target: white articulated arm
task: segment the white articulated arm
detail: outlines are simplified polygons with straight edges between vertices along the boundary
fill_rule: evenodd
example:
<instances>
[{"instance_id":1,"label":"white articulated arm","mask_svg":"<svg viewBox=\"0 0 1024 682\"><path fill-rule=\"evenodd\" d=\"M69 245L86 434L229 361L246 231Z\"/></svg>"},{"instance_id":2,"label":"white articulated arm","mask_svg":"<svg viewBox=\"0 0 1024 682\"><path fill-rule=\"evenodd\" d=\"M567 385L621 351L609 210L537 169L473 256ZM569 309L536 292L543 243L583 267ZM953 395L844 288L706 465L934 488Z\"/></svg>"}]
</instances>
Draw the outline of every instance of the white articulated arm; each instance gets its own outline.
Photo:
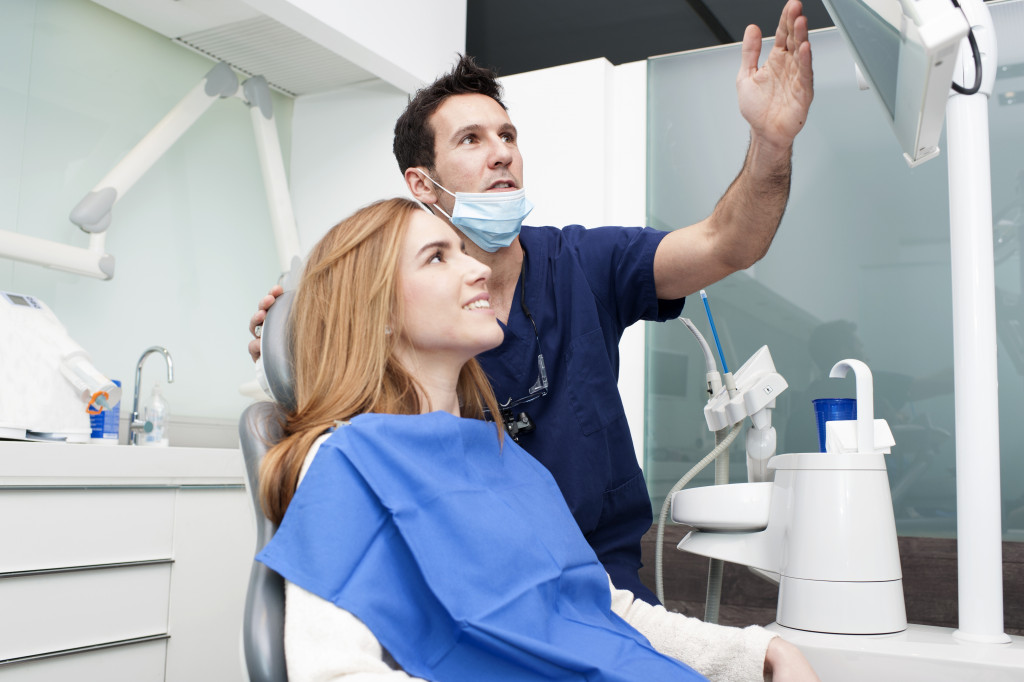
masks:
<instances>
[{"instance_id":1,"label":"white articulated arm","mask_svg":"<svg viewBox=\"0 0 1024 682\"><path fill-rule=\"evenodd\" d=\"M105 231L111 222L111 209L126 193L199 118L218 99L233 95L238 88L238 80L231 68L224 62L220 62L206 74L202 82L197 85L87 194L71 212L69 219L87 233L96 233Z\"/></svg>"},{"instance_id":2,"label":"white articulated arm","mask_svg":"<svg viewBox=\"0 0 1024 682\"><path fill-rule=\"evenodd\" d=\"M260 75L245 81L242 86L245 99L249 105L260 164L281 271L288 272L292 266L293 259L300 256L298 236L276 125L273 115L270 93L266 80Z\"/></svg>"},{"instance_id":3,"label":"white articulated arm","mask_svg":"<svg viewBox=\"0 0 1024 682\"><path fill-rule=\"evenodd\" d=\"M248 79L240 91L238 79L228 63L220 62L160 121L135 146L70 212L70 220L90 236L88 248L72 246L18 233L0 230L0 256L105 280L113 278L115 262L113 256L105 252L105 232L110 224L112 208L127 192L205 112L217 100L236 96L250 107L263 182L265 187L281 272L288 273L299 261L299 242L276 125L273 117L271 96L265 79L261 75Z\"/></svg>"}]
</instances>

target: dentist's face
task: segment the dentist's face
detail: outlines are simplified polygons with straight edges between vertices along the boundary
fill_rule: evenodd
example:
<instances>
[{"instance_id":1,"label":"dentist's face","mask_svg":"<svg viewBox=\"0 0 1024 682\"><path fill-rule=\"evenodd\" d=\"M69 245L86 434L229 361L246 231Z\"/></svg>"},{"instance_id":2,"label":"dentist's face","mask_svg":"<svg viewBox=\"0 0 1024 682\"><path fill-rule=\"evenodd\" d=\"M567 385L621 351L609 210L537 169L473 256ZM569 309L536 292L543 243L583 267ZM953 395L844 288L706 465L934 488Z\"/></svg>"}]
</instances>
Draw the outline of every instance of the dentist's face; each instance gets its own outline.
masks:
<instances>
[{"instance_id":1,"label":"dentist's face","mask_svg":"<svg viewBox=\"0 0 1024 682\"><path fill-rule=\"evenodd\" d=\"M404 320L399 328L396 352L406 368L443 366L450 363L459 367L477 354L497 346L503 341L504 334L491 307L486 283L491 269L465 253L462 237L445 222L423 211L415 211L410 217L399 263L399 294L402 298Z\"/></svg>"},{"instance_id":2,"label":"dentist's face","mask_svg":"<svg viewBox=\"0 0 1024 682\"><path fill-rule=\"evenodd\" d=\"M429 122L435 132L435 178L452 192L470 192L474 193L512 191L522 187L523 163L517 143L517 132L505 110L491 97L478 94L465 94L448 97L430 117ZM445 192L438 192L442 206L449 212L454 200Z\"/></svg>"}]
</instances>

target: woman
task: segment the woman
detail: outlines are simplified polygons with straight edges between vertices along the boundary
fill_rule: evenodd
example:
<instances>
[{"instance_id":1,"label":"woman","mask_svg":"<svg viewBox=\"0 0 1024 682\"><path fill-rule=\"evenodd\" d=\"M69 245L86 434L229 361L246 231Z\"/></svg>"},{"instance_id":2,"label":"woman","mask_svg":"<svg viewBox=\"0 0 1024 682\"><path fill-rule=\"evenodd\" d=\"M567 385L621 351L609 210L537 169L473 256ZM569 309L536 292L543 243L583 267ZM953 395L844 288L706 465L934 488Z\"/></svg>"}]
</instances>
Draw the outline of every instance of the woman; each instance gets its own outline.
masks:
<instances>
[{"instance_id":1,"label":"woman","mask_svg":"<svg viewBox=\"0 0 1024 682\"><path fill-rule=\"evenodd\" d=\"M261 468L261 499L267 516L282 525L258 558L286 578L285 652L291 682L360 674L359 679L508 680L574 679L605 680L704 679L681 660L714 679L817 679L796 648L760 628L734 629L705 624L632 599L631 593L615 589L580 532L549 473L484 417L498 412L496 400L473 356L501 344L504 334L491 309L487 289L488 268L465 254L458 234L409 200L393 199L368 206L333 228L311 252L292 310L296 411L287 417L286 439L269 451Z\"/></svg>"}]
</instances>

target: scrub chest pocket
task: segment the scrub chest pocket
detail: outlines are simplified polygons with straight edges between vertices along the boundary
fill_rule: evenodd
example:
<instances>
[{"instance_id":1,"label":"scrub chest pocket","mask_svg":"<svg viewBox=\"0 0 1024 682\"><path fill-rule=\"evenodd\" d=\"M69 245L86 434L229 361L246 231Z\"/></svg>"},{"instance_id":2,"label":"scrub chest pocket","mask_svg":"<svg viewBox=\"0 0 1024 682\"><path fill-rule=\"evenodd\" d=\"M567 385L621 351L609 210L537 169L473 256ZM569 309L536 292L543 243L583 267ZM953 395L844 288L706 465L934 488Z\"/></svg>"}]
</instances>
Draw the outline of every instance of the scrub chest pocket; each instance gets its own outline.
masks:
<instances>
[{"instance_id":1,"label":"scrub chest pocket","mask_svg":"<svg viewBox=\"0 0 1024 682\"><path fill-rule=\"evenodd\" d=\"M611 366L600 329L596 329L574 339L565 355L565 365L567 369L567 385L569 400L584 435L591 435L615 421L626 416L616 389L617 381ZM608 391L609 385L614 390Z\"/></svg>"}]
</instances>

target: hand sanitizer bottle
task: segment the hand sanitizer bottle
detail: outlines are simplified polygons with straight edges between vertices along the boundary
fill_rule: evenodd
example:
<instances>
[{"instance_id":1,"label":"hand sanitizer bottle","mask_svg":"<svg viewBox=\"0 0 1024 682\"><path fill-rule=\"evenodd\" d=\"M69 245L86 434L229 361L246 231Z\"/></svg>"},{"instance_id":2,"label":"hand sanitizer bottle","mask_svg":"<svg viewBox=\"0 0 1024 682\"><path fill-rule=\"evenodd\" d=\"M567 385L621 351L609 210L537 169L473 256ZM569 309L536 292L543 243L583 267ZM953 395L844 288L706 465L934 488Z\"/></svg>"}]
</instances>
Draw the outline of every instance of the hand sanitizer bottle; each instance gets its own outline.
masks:
<instances>
[{"instance_id":1,"label":"hand sanitizer bottle","mask_svg":"<svg viewBox=\"0 0 1024 682\"><path fill-rule=\"evenodd\" d=\"M159 384L154 384L149 403L144 410L144 420L152 424L152 430L145 434L143 444L147 446L166 446L170 443L167 437L166 426L168 415L167 404L159 388Z\"/></svg>"}]
</instances>

